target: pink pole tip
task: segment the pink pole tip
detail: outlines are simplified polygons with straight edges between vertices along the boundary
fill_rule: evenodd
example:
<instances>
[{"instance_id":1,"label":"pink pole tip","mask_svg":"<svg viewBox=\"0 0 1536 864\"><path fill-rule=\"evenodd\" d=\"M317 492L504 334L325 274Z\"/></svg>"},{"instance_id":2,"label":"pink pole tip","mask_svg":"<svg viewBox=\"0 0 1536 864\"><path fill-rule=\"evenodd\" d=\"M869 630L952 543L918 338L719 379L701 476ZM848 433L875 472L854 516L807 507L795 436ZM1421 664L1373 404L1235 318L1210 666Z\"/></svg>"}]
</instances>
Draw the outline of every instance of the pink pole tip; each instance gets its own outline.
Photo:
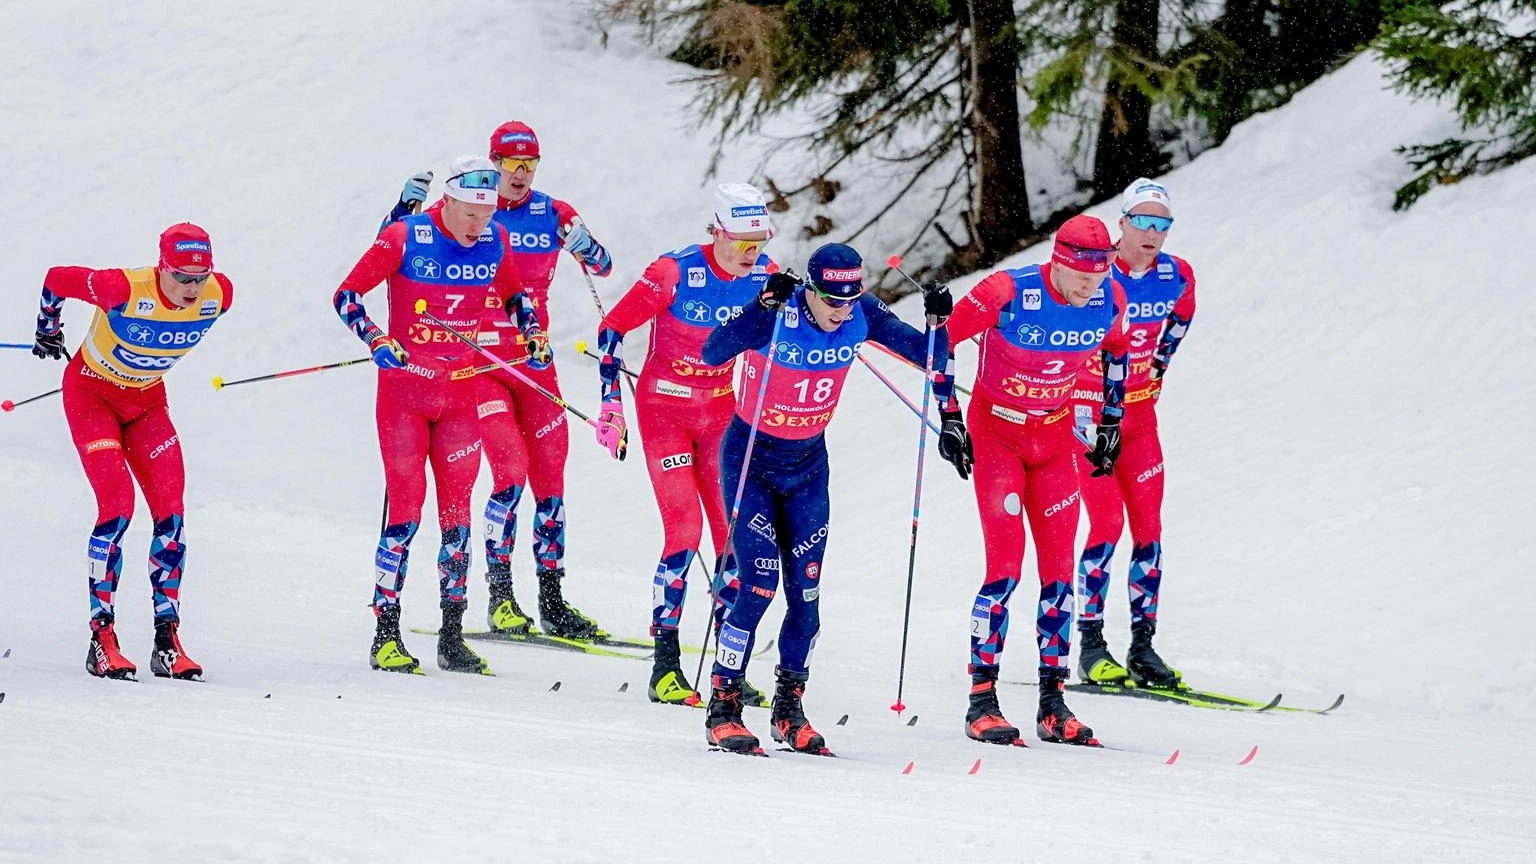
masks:
<instances>
[{"instance_id":1,"label":"pink pole tip","mask_svg":"<svg viewBox=\"0 0 1536 864\"><path fill-rule=\"evenodd\" d=\"M1166 765L1171 765L1175 764L1180 755L1180 749L1175 749L1167 759L1165 762Z\"/></svg>"},{"instance_id":2,"label":"pink pole tip","mask_svg":"<svg viewBox=\"0 0 1536 864\"><path fill-rule=\"evenodd\" d=\"M1237 765L1244 766L1250 764L1255 758L1259 747L1255 744L1248 753Z\"/></svg>"},{"instance_id":3,"label":"pink pole tip","mask_svg":"<svg viewBox=\"0 0 1536 864\"><path fill-rule=\"evenodd\" d=\"M899 714L904 711L906 707L903 703L898 700L897 702L890 706L890 710L897 712Z\"/></svg>"},{"instance_id":4,"label":"pink pole tip","mask_svg":"<svg viewBox=\"0 0 1536 864\"><path fill-rule=\"evenodd\" d=\"M915 763L913 761L909 761L901 773L905 775L911 775Z\"/></svg>"},{"instance_id":5,"label":"pink pole tip","mask_svg":"<svg viewBox=\"0 0 1536 864\"><path fill-rule=\"evenodd\" d=\"M900 268L902 261L901 255L893 255L888 257L886 261L888 267L893 268Z\"/></svg>"},{"instance_id":6,"label":"pink pole tip","mask_svg":"<svg viewBox=\"0 0 1536 864\"><path fill-rule=\"evenodd\" d=\"M981 765L982 760L978 758L968 772L969 775L973 775L977 774Z\"/></svg>"},{"instance_id":7,"label":"pink pole tip","mask_svg":"<svg viewBox=\"0 0 1536 864\"><path fill-rule=\"evenodd\" d=\"M9 412L13 411L15 407L15 403L11 400L6 400L0 403L0 411Z\"/></svg>"}]
</instances>

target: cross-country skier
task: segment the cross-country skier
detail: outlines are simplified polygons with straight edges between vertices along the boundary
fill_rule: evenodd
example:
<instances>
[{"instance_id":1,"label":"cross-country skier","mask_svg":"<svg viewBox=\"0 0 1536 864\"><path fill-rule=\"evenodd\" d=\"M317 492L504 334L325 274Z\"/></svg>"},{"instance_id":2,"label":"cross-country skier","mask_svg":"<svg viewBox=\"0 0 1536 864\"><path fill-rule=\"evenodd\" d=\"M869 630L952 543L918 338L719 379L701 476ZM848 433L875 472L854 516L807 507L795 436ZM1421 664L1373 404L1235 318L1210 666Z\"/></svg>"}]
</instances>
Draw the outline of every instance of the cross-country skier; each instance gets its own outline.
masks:
<instances>
[{"instance_id":1,"label":"cross-country skier","mask_svg":"<svg viewBox=\"0 0 1536 864\"><path fill-rule=\"evenodd\" d=\"M739 512L731 536L740 569L740 590L720 629L705 736L711 745L735 752L760 753L758 739L742 724L741 687L762 615L782 584L787 609L779 635L780 655L771 715L772 737L799 752L827 753L823 738L807 721L802 704L812 648L820 628L818 607L825 547L829 531L828 465L824 431L834 415L846 375L863 341L882 343L919 366L929 363L926 335L901 321L873 296L864 296L861 257L850 246L834 243L817 248L808 261L808 285L787 274L770 275L757 302L714 332L703 347L703 361L715 366L745 353L743 385L722 448L723 490L733 496L745 469ZM945 418L939 451L964 474L969 470L965 428L953 395L953 382L943 369L936 372L934 389ZM947 287L935 285L924 292L924 312L937 327L953 308ZM935 333L933 358L947 358L948 343L941 329ZM749 464L743 464L753 427L757 430ZM760 385L766 375L766 397L758 404Z\"/></svg>"},{"instance_id":2,"label":"cross-country skier","mask_svg":"<svg viewBox=\"0 0 1536 864\"><path fill-rule=\"evenodd\" d=\"M425 493L425 463L430 459L435 483L442 542L438 562L442 619L438 643L438 667L451 671L487 673L485 663L462 642L470 536L470 497L479 466L480 439L473 349L416 311L417 300L426 300L426 311L473 340L487 304L493 302L519 323L531 358L546 341L529 297L522 289L506 230L491 222L496 209L499 174L488 158L467 156L453 162L441 204L387 226L334 293L333 303L340 318L370 349L379 368L376 417L385 472L388 515L376 555L375 636L370 655L371 666L388 671L420 673L418 662L406 649L399 630L401 589L406 573L410 543L419 526ZM360 297L388 279L389 331L383 331L368 316Z\"/></svg>"},{"instance_id":3,"label":"cross-country skier","mask_svg":"<svg viewBox=\"0 0 1536 864\"><path fill-rule=\"evenodd\" d=\"M691 245L659 256L599 325L601 400L597 439L616 458L624 458L627 430L619 379L624 335L650 321L650 338L636 391L636 419L664 530L663 550L653 579L653 616L650 632L656 645L648 694L651 701L695 705L701 700L680 667L679 627L691 564L699 552L704 517L708 518L713 548L719 557L726 543L726 518L720 485L720 442L734 410L733 362L713 366L701 358L706 337L757 299L775 266L763 250L774 233L764 197L753 185L732 183L717 187L710 243ZM736 589L735 561L728 556L714 562L721 579L714 592L716 626ZM746 701L756 704L762 697L753 692Z\"/></svg>"},{"instance_id":4,"label":"cross-country skier","mask_svg":"<svg viewBox=\"0 0 1536 864\"><path fill-rule=\"evenodd\" d=\"M965 729L971 738L1001 744L1016 743L1020 732L1004 718L996 697L996 681L1008 623L1008 602L1020 579L1027 517L1035 541L1040 583L1036 630L1040 655L1037 733L1043 740L1079 744L1096 744L1091 729L1079 722L1064 702L1073 614L1072 568L1079 497L1070 397L1075 379L1092 354L1104 351L1104 406L1091 459L1100 472L1112 471L1117 451L1127 345L1122 323L1127 305L1119 288L1107 278L1114 251L1105 225L1096 218L1080 215L1069 220L1057 231L1050 262L991 273L958 303L947 328L954 344L982 333L978 373L969 413L975 458L975 488L985 545L986 575L971 614L971 694Z\"/></svg>"},{"instance_id":5,"label":"cross-country skier","mask_svg":"<svg viewBox=\"0 0 1536 864\"><path fill-rule=\"evenodd\" d=\"M1169 193L1162 184L1141 177L1129 185L1122 196L1121 239L1111 275L1124 289L1128 300L1129 369L1126 381L1125 412L1121 422L1121 453L1113 476L1094 476L1094 466L1084 457L1077 462L1083 499L1089 520L1088 536L1078 564L1077 590L1082 606L1076 623L1081 634L1078 670L1082 680L1097 683L1122 683L1128 674L1144 684L1159 687L1177 687L1180 677L1153 650L1162 570L1161 513L1164 486L1163 455L1158 432L1156 404L1168 363L1188 330L1195 311L1195 277L1188 261L1161 251L1173 222ZM1103 634L1103 613L1112 557L1128 517L1133 545L1128 582L1132 640L1124 667L1111 656ZM1080 426L1098 422L1102 403L1102 365L1096 357L1081 374L1073 397Z\"/></svg>"},{"instance_id":6,"label":"cross-country skier","mask_svg":"<svg viewBox=\"0 0 1536 864\"><path fill-rule=\"evenodd\" d=\"M97 500L98 516L87 547L92 634L85 664L91 675L136 681L136 667L121 653L114 627L114 599L121 570L121 544L134 510L134 478L139 483L155 524L148 562L156 626L151 668L155 676L201 680L202 668L183 652L179 637L179 593L186 551L183 533L185 472L179 435L170 418L162 376L196 345L232 304L234 288L226 275L214 272L210 237L201 227L181 222L160 234L158 264L146 268L98 270L67 266L51 267L44 279L33 353L41 359L61 359L64 353L61 315L64 299L82 300L98 308L86 336L64 372L62 400L70 432Z\"/></svg>"},{"instance_id":7,"label":"cross-country skier","mask_svg":"<svg viewBox=\"0 0 1536 864\"><path fill-rule=\"evenodd\" d=\"M477 377L481 437L496 489L486 504L486 553L489 594L488 623L493 632L529 634L533 622L515 600L511 561L517 526L517 509L526 485L535 495L532 548L539 588L539 623L545 632L565 638L588 639L604 635L594 620L575 609L562 596L566 523L564 475L569 435L563 408L506 371L497 368ZM541 153L538 138L529 125L509 120L491 134L488 155L501 171L494 222L506 231L523 284L541 325L533 346L523 343L523 334L494 299L487 304L481 321L480 344L496 357L514 365L534 357L519 371L549 392L560 395L557 373L546 335L549 331L548 292L559 260L566 251L577 256L591 275L607 276L613 269L609 252L593 238L573 206L532 188ZM409 180L389 222L401 218L425 199L431 175L426 172Z\"/></svg>"}]
</instances>

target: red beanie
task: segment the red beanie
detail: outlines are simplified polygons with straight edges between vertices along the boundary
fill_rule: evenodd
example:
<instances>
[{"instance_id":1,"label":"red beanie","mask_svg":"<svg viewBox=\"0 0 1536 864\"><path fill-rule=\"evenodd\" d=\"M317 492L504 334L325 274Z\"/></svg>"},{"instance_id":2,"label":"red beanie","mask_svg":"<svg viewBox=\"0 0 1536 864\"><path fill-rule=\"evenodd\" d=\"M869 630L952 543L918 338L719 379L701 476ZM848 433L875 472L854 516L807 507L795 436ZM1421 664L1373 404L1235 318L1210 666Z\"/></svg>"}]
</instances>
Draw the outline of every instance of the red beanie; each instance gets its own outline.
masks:
<instances>
[{"instance_id":1,"label":"red beanie","mask_svg":"<svg viewBox=\"0 0 1536 864\"><path fill-rule=\"evenodd\" d=\"M201 228L191 223L178 223L165 230L160 237L159 246L161 267L172 270L184 270L191 267L200 267L212 272L213 260L209 235Z\"/></svg>"},{"instance_id":2,"label":"red beanie","mask_svg":"<svg viewBox=\"0 0 1536 864\"><path fill-rule=\"evenodd\" d=\"M490 140L489 153L490 158L497 159L504 157L525 158L538 158L540 154L539 142L535 133L529 126L519 121L508 121L497 128L493 133Z\"/></svg>"},{"instance_id":3,"label":"red beanie","mask_svg":"<svg viewBox=\"0 0 1536 864\"><path fill-rule=\"evenodd\" d=\"M1095 217L1081 214L1071 218L1060 227L1056 233L1052 256L1052 262L1073 270L1089 273L1102 273L1108 271L1115 249L1104 222Z\"/></svg>"}]
</instances>

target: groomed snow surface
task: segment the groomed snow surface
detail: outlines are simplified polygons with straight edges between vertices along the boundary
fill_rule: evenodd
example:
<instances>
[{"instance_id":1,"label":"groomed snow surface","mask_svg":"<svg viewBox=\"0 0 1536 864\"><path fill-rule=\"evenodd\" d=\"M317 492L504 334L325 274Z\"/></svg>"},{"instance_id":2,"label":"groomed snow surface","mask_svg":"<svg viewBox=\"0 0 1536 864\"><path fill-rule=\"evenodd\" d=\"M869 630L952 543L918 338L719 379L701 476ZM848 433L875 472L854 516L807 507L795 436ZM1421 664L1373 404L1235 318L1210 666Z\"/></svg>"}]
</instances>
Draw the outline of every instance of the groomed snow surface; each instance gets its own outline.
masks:
<instances>
[{"instance_id":1,"label":"groomed snow surface","mask_svg":"<svg viewBox=\"0 0 1536 864\"><path fill-rule=\"evenodd\" d=\"M148 518L142 507L127 537L118 631L146 680L133 685L88 677L84 546L95 512L56 398L0 416L0 692L0 861L1018 861L1529 861L1536 844L1536 654L1527 619L1536 599L1530 432L1536 163L1435 191L1405 215L1390 212L1391 191L1408 173L1393 147L1453 132L1449 110L1393 96L1371 58L1358 59L1168 177L1179 219L1167 247L1195 264L1201 311L1169 375L1160 415L1169 467L1160 651L1198 685L1309 706L1350 694L1333 716L1227 713L1075 693L1070 704L1112 750L991 748L963 737L968 606L984 573L972 490L934 457L925 484L903 717L894 714L917 422L869 374L855 369L831 432L833 521L808 712L842 759L708 753L699 712L645 701L648 663L485 645L495 679L438 673L429 636L409 637L431 674L407 678L369 671L371 571L382 483L373 428L373 372L360 368L214 392L208 382L363 356L328 301L408 174L483 148L490 129L512 116L532 123L544 142L538 186L576 204L618 263L600 291L611 305L656 254L700 239L711 181L743 179L751 160L728 154L717 177L705 177L711 131L696 129L679 69L620 31L604 49L583 4L554 3L17 3L0 6L0 155L8 206L0 216L3 341L29 340L41 276L50 265L144 266L163 227L186 218L208 227L237 292L236 308L167 379L189 471L183 641L209 672L201 685L149 678ZM569 465L568 597L616 634L644 634L661 529L640 459L615 464L576 426ZM583 408L595 404L596 368L572 349L597 323L584 284L566 262L553 288L554 333L567 395ZM428 520L404 595L407 625L436 626L435 520ZM0 355L0 398L21 399L56 386L61 369L14 350ZM1004 678L1033 682L1032 576L1018 594ZM1005 685L1002 704L1019 726L1031 726L1035 689ZM1121 551L1108 631L1117 652L1127 644ZM517 558L522 602L535 601L526 517ZM697 584L682 632L697 645L708 595ZM71 345L83 335L90 311L72 302L64 314ZM812 244L789 235L773 253L800 266ZM478 562L470 585L474 620L486 599ZM877 360L913 396L919 376ZM771 655L750 670L760 687L772 681ZM751 710L747 722L767 742L767 712Z\"/></svg>"}]
</instances>

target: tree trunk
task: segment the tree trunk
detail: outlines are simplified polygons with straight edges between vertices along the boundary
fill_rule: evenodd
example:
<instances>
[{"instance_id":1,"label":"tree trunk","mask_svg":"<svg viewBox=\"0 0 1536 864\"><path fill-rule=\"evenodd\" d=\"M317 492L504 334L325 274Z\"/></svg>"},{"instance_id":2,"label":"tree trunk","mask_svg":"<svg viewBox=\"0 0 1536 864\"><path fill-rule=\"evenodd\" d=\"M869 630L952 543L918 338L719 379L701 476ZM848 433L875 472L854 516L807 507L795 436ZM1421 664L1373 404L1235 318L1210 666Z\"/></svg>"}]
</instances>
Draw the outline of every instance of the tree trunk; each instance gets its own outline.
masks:
<instances>
[{"instance_id":1,"label":"tree trunk","mask_svg":"<svg viewBox=\"0 0 1536 864\"><path fill-rule=\"evenodd\" d=\"M1101 195L1113 195L1139 176L1150 176L1161 171L1165 164L1162 154L1151 138L1150 113L1151 99L1133 84L1112 72L1108 82L1097 142L1093 174L1095 190ZM1113 39L1126 52L1150 61L1159 56L1157 47L1159 0L1116 0Z\"/></svg>"},{"instance_id":2,"label":"tree trunk","mask_svg":"<svg viewBox=\"0 0 1536 864\"><path fill-rule=\"evenodd\" d=\"M1271 4L1270 0L1228 0L1227 6L1216 25L1217 29L1231 41L1236 50L1231 66L1223 76L1218 89L1220 109L1218 125L1211 131L1217 143L1224 141L1233 127L1246 116L1248 95L1263 81L1274 81L1275 43L1265 23Z\"/></svg>"},{"instance_id":3,"label":"tree trunk","mask_svg":"<svg viewBox=\"0 0 1536 864\"><path fill-rule=\"evenodd\" d=\"M1018 48L1012 0L970 0L973 23L975 107L970 122L976 150L977 198L974 202L974 234L972 246L959 256L958 264L973 269L989 265L1017 250L1021 239L1032 231L1020 136L1020 115L1018 103Z\"/></svg>"}]
</instances>

